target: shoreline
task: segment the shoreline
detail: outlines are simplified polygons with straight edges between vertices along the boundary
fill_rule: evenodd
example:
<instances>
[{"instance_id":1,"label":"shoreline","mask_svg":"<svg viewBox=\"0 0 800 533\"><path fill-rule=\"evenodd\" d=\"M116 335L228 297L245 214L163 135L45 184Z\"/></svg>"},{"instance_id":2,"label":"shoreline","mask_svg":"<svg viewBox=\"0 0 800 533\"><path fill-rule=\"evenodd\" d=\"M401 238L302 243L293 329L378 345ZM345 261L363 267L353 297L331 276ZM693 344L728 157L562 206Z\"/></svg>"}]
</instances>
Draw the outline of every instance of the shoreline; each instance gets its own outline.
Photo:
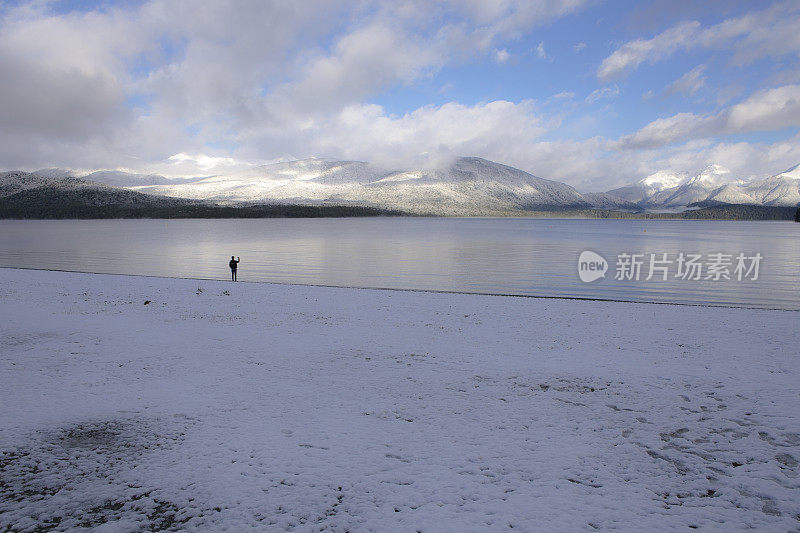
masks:
<instances>
[{"instance_id":1,"label":"shoreline","mask_svg":"<svg viewBox=\"0 0 800 533\"><path fill-rule=\"evenodd\" d=\"M470 294L367 290L249 282L88 274L0 268L0 405L0 529L100 527L124 531L169 527L206 530L305 529L556 529L795 528L800 451L799 334L795 315L760 309L627 305L623 303L539 298L491 298Z\"/></svg>"},{"instance_id":2,"label":"shoreline","mask_svg":"<svg viewBox=\"0 0 800 533\"><path fill-rule=\"evenodd\" d=\"M617 303L715 308L755 310L792 312L800 312L800 308L796 309L789 309L774 307L763 307L740 305L691 303L685 302L663 302L569 296L558 296L504 293L474 292L447 290L380 287L368 287L340 285L262 281L253 281L243 280L234 283L262 284L269 285L347 289L374 291L389 291L419 293L464 295L552 300L558 300ZM106 276L124 276L138 278L170 279L226 282L230 280L217 278L159 276L143 274L93 272L58 269L26 267L4 267L0 266L0 270L12 270L56 272Z\"/></svg>"}]
</instances>

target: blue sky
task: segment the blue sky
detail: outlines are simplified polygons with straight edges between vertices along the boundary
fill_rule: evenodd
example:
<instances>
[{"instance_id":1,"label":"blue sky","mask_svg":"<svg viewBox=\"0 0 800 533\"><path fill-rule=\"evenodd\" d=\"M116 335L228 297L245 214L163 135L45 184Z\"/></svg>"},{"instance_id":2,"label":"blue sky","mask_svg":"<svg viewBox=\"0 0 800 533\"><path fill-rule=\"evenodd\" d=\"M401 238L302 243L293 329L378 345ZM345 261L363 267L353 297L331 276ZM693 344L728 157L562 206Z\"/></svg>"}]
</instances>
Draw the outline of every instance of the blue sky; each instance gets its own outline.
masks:
<instances>
[{"instance_id":1,"label":"blue sky","mask_svg":"<svg viewBox=\"0 0 800 533\"><path fill-rule=\"evenodd\" d=\"M0 66L7 74L0 83L0 168L66 167L76 169L120 168L175 176L226 173L281 159L315 157L367 160L391 168L440 165L457 155L481 156L588 190L605 190L659 171L696 172L713 163L730 168L732 179L772 175L800 162L800 5L795 1L748 1L452 0L439 2L362 0L350 2L315 0L294 3L245 0L200 4L186 0L110 1L52 1L8 1L0 6Z\"/></svg>"}]
</instances>

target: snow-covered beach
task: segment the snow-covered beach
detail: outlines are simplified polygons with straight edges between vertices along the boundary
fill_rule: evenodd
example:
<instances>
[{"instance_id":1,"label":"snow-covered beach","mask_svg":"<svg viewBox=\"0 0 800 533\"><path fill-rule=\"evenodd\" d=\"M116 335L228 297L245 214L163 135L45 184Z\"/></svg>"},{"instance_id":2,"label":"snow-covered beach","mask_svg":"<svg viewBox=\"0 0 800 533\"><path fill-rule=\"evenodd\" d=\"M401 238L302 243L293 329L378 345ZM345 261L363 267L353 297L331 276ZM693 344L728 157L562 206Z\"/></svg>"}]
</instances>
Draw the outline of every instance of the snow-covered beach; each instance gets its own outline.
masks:
<instances>
[{"instance_id":1,"label":"snow-covered beach","mask_svg":"<svg viewBox=\"0 0 800 533\"><path fill-rule=\"evenodd\" d=\"M386 531L750 529L783 531L800 529L800 316L799 312L350 289L0 269L0 530L209 530Z\"/></svg>"}]
</instances>

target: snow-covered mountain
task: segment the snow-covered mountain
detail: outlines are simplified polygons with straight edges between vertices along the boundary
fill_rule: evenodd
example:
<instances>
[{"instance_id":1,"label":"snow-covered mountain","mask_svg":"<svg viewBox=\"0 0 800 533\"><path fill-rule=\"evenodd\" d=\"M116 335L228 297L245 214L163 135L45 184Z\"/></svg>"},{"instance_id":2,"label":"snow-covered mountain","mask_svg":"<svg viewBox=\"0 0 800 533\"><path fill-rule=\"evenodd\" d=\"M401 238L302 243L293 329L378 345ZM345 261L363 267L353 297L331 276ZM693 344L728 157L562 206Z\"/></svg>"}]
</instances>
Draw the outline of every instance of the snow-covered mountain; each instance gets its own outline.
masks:
<instances>
[{"instance_id":1,"label":"snow-covered mountain","mask_svg":"<svg viewBox=\"0 0 800 533\"><path fill-rule=\"evenodd\" d=\"M55 167L33 171L31 174L35 174L42 177L52 179L62 179L68 177L73 177L96 183L100 183L118 187L129 187L147 185L178 183L184 183L196 181L205 177L185 178L167 178L163 176L155 174L147 174L135 173L118 170L97 170L92 172L82 171L78 171Z\"/></svg>"},{"instance_id":2,"label":"snow-covered mountain","mask_svg":"<svg viewBox=\"0 0 800 533\"><path fill-rule=\"evenodd\" d=\"M656 194L664 190L671 189L679 186L686 182L690 177L688 173L675 173L663 171L659 171L644 178L637 183L612 190L606 194L621 198L636 204L645 203Z\"/></svg>"},{"instance_id":3,"label":"snow-covered mountain","mask_svg":"<svg viewBox=\"0 0 800 533\"><path fill-rule=\"evenodd\" d=\"M738 204L777 206L794 206L800 204L800 165L765 179L748 182L736 181L728 170L718 165L711 165L696 175L686 173L660 172L650 175L634 184L604 193L581 193L569 185L537 177L524 171L476 157L461 157L438 169L391 170L364 162L312 159L278 163L256 167L235 174L171 180L162 176L105 170L83 175L81 179L70 177L76 174L60 168L46 169L35 173L19 172L0 173L0 199L30 189L47 188L35 194L44 195L58 189L61 196L66 189L104 189L101 196L122 199L126 197L111 194L111 189L225 205L254 204L288 204L362 206L421 214L466 215L494 215L530 211L594 208L631 211L645 209L681 210L693 205Z\"/></svg>"},{"instance_id":4,"label":"snow-covered mountain","mask_svg":"<svg viewBox=\"0 0 800 533\"><path fill-rule=\"evenodd\" d=\"M649 205L663 207L679 207L706 200L713 192L729 182L730 171L719 165L710 165L698 174L672 187L663 189L653 194L647 201Z\"/></svg>"},{"instance_id":5,"label":"snow-covered mountain","mask_svg":"<svg viewBox=\"0 0 800 533\"><path fill-rule=\"evenodd\" d=\"M89 205L99 206L113 204L126 205L132 207L162 205L173 205L177 200L183 204L183 200L166 198L162 196L145 195L128 189L75 177L44 177L34 173L16 171L0 173L0 198L12 199L16 200L20 198L39 198L47 202L53 197L70 198L74 200L80 199Z\"/></svg>"},{"instance_id":6,"label":"snow-covered mountain","mask_svg":"<svg viewBox=\"0 0 800 533\"><path fill-rule=\"evenodd\" d=\"M189 183L203 179L202 177L194 178L167 178L161 175L149 174L139 174L114 170L101 170L84 175L78 176L85 180L120 187L128 187L152 185L164 184Z\"/></svg>"},{"instance_id":7,"label":"snow-covered mountain","mask_svg":"<svg viewBox=\"0 0 800 533\"><path fill-rule=\"evenodd\" d=\"M736 183L728 183L712 191L703 202L710 203L744 204L755 205L760 203L755 201L742 184Z\"/></svg>"},{"instance_id":8,"label":"snow-covered mountain","mask_svg":"<svg viewBox=\"0 0 800 533\"><path fill-rule=\"evenodd\" d=\"M31 173L43 177L53 179L60 179L68 177L80 177L81 173L77 173L74 171L67 169L55 167L51 167L34 171Z\"/></svg>"},{"instance_id":9,"label":"snow-covered mountain","mask_svg":"<svg viewBox=\"0 0 800 533\"><path fill-rule=\"evenodd\" d=\"M45 177L25 172L0 173L0 218L104 218L154 216L161 212L172 216L176 213L192 215L192 209L203 204L196 201L144 194L128 189L72 177L60 178Z\"/></svg>"},{"instance_id":10,"label":"snow-covered mountain","mask_svg":"<svg viewBox=\"0 0 800 533\"><path fill-rule=\"evenodd\" d=\"M0 181L0 191L7 195L31 188L48 187L36 193L37 197L63 187L82 187L82 183L91 183L93 187L109 187L156 196L211 202L217 204L263 204L267 203L356 205L423 214L490 215L533 210L586 209L593 208L636 210L636 206L626 200L603 193L582 194L569 185L537 177L515 168L474 157L457 158L442 169L390 170L360 161L333 161L314 159L278 163L252 168L236 174L186 179L169 179L161 176L134 174L118 171L99 171L84 175L57 168L41 170L41 174L15 173ZM82 178L65 177L77 174Z\"/></svg>"},{"instance_id":11,"label":"snow-covered mountain","mask_svg":"<svg viewBox=\"0 0 800 533\"><path fill-rule=\"evenodd\" d=\"M748 195L752 197L756 203L767 205L779 205L792 206L800 204L800 165L797 165L787 170L774 176L753 182L746 189Z\"/></svg>"},{"instance_id":12,"label":"snow-covered mountain","mask_svg":"<svg viewBox=\"0 0 800 533\"><path fill-rule=\"evenodd\" d=\"M652 175L632 185L612 190L608 194L633 202L642 207L654 209L663 208L679 208L697 204L740 204L782 206L795 206L800 204L800 165L779 174L764 179L747 182L733 179L729 170L719 165L711 165L696 175L691 177L687 174L660 172Z\"/></svg>"},{"instance_id":13,"label":"snow-covered mountain","mask_svg":"<svg viewBox=\"0 0 800 533\"><path fill-rule=\"evenodd\" d=\"M25 190L42 186L50 182L49 178L36 174L20 171L0 172L0 198L9 196Z\"/></svg>"},{"instance_id":14,"label":"snow-covered mountain","mask_svg":"<svg viewBox=\"0 0 800 533\"><path fill-rule=\"evenodd\" d=\"M624 199L602 194L582 194L569 185L537 177L515 168L474 157L462 157L442 169L388 170L366 163L354 161L330 161L314 159L280 163L258 167L232 176L215 176L189 183L138 186L131 189L149 193L230 203L276 201L289 202L318 202L366 205L418 213L457 214L478 215L520 210L573 208L582 209L596 207L630 209L636 207Z\"/></svg>"}]
</instances>

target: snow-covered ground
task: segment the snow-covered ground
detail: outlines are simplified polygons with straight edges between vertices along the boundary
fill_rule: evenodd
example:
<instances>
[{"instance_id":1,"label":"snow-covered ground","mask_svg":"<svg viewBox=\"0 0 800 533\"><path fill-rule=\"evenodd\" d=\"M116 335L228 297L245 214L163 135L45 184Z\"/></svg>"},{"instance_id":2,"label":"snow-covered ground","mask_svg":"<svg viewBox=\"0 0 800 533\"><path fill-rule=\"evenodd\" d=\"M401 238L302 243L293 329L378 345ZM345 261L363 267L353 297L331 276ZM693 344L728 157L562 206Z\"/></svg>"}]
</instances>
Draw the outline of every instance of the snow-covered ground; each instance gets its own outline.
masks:
<instances>
[{"instance_id":1,"label":"snow-covered ground","mask_svg":"<svg viewBox=\"0 0 800 533\"><path fill-rule=\"evenodd\" d=\"M800 526L800 314L792 312L349 289L133 277L0 269L0 531L88 528L106 532L147 529L345 531L655 530L692 529L796 531Z\"/></svg>"}]
</instances>

